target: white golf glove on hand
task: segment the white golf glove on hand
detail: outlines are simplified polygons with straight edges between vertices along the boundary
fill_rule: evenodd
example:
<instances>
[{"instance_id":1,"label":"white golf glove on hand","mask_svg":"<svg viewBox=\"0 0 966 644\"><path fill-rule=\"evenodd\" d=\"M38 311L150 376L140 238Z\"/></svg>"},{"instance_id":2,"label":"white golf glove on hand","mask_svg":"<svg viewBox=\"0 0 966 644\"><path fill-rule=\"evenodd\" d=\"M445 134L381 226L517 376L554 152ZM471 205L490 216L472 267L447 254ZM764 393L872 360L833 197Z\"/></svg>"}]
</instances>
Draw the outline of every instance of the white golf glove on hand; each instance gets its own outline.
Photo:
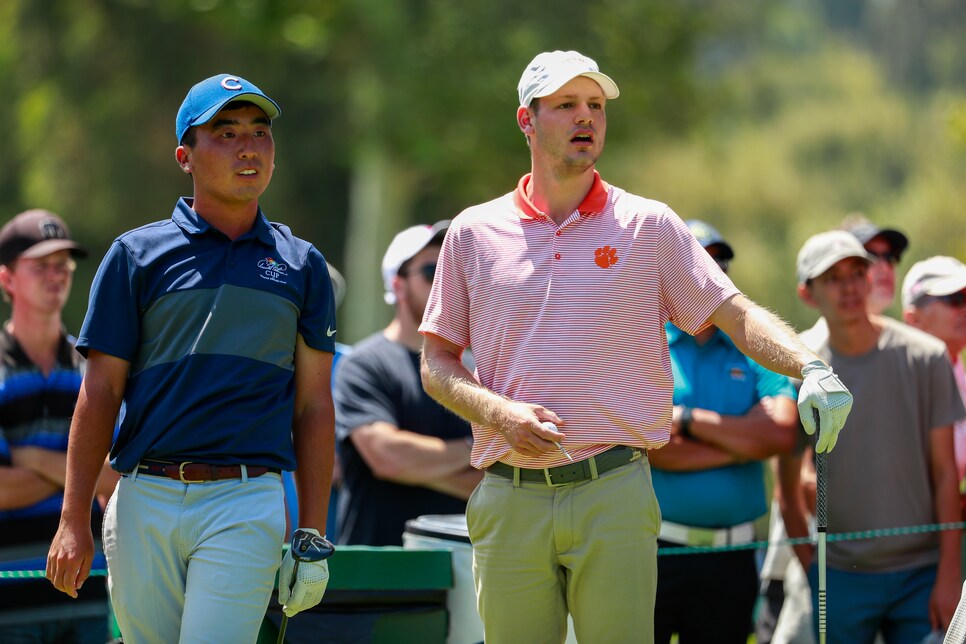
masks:
<instances>
[{"instance_id":1,"label":"white golf glove on hand","mask_svg":"<svg viewBox=\"0 0 966 644\"><path fill-rule=\"evenodd\" d=\"M299 528L293 535L291 548L283 557L280 570L278 596L285 615L291 617L299 612L313 607L320 602L326 589L329 578L329 573L326 559L332 554L334 548L328 540L321 536L318 530L310 528Z\"/></svg>"},{"instance_id":2,"label":"white golf glove on hand","mask_svg":"<svg viewBox=\"0 0 966 644\"><path fill-rule=\"evenodd\" d=\"M819 435L815 450L820 453L831 451L837 441L838 433L844 425L853 403L853 396L825 362L815 360L805 365L802 369L803 382L799 392L798 405L801 422L807 434L811 435L816 432L816 420L813 410L817 411L817 416L820 426Z\"/></svg>"}]
</instances>

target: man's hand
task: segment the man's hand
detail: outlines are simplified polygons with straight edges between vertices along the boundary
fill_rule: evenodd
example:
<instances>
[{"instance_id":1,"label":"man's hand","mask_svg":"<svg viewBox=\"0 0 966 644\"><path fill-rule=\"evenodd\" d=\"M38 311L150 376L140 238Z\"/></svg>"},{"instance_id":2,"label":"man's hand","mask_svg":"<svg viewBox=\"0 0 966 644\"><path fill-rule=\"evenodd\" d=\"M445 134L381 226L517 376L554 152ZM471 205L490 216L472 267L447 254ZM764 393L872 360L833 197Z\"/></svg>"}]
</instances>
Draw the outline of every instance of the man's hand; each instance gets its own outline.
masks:
<instances>
[{"instance_id":1,"label":"man's hand","mask_svg":"<svg viewBox=\"0 0 966 644\"><path fill-rule=\"evenodd\" d=\"M89 522L75 525L66 523L62 520L49 551L47 559L46 577L56 588L72 597L77 599L77 592L90 574L94 553L94 541Z\"/></svg>"},{"instance_id":2,"label":"man's hand","mask_svg":"<svg viewBox=\"0 0 966 644\"><path fill-rule=\"evenodd\" d=\"M288 554L283 557L279 578L279 601L283 606L283 613L290 617L302 611L313 607L321 601L327 586L329 575L326 559L335 551L333 544L319 534L318 530L310 528L299 528L293 535L291 547Z\"/></svg>"},{"instance_id":3,"label":"man's hand","mask_svg":"<svg viewBox=\"0 0 966 644\"><path fill-rule=\"evenodd\" d=\"M812 435L817 431L813 410L817 410L821 430L815 450L819 453L831 451L837 441L838 433L844 425L853 403L853 396L825 362L817 360L805 365L802 369L803 382L799 392L798 405L801 422L807 434Z\"/></svg>"},{"instance_id":4,"label":"man's hand","mask_svg":"<svg viewBox=\"0 0 966 644\"><path fill-rule=\"evenodd\" d=\"M556 443L562 442L565 438L564 434L559 431L555 431L542 424L548 422L558 426L564 424L563 420L553 412L539 405L515 402L508 404L504 411L503 422L496 429L501 433L508 444L516 451L529 456L538 456L558 449Z\"/></svg>"}]
</instances>

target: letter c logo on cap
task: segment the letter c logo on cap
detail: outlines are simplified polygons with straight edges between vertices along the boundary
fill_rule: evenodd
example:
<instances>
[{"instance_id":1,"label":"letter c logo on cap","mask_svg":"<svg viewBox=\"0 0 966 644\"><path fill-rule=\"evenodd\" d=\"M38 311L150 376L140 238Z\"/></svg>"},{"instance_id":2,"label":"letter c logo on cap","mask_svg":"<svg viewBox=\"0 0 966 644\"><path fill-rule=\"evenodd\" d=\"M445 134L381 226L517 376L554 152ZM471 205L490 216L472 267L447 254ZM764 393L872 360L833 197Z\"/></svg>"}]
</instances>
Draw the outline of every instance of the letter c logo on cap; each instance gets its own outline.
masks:
<instances>
[{"instance_id":1,"label":"letter c logo on cap","mask_svg":"<svg viewBox=\"0 0 966 644\"><path fill-rule=\"evenodd\" d=\"M238 78L229 76L223 79L220 84L224 89L232 91L236 91L242 89L242 85L240 83Z\"/></svg>"}]
</instances>

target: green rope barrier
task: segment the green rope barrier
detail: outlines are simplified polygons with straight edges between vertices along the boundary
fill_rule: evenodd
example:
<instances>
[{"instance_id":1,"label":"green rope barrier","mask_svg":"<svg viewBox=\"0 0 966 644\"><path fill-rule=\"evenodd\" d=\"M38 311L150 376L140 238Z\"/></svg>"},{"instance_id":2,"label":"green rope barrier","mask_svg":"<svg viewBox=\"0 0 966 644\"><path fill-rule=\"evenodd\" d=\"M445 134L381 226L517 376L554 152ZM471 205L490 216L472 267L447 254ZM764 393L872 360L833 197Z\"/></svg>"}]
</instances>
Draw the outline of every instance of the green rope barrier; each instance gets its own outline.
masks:
<instances>
[{"instance_id":1,"label":"green rope barrier","mask_svg":"<svg viewBox=\"0 0 966 644\"><path fill-rule=\"evenodd\" d=\"M35 578L44 578L46 574L44 570L16 570L10 571L4 570L0 570L0 579L12 579ZM107 569L92 569L90 573L90 577L107 576Z\"/></svg>"},{"instance_id":2,"label":"green rope barrier","mask_svg":"<svg viewBox=\"0 0 966 644\"><path fill-rule=\"evenodd\" d=\"M853 540L933 532L955 529L962 529L966 526L966 522L955 522L880 529L842 533L828 533L827 542ZM675 555L764 549L769 546L812 544L817 540L812 537L786 539L774 542L764 541L756 541L743 544L715 546L698 546L664 547L658 549L658 555Z\"/></svg>"},{"instance_id":3,"label":"green rope barrier","mask_svg":"<svg viewBox=\"0 0 966 644\"><path fill-rule=\"evenodd\" d=\"M879 529L842 533L829 533L826 538L828 542L854 540L924 533L966 528L966 522L955 522ZM813 537L785 539L773 542L766 541L757 541L736 545L663 547L658 549L658 556L664 556L763 549L770 546L811 544L816 542ZM0 570L0 579L45 578L45 570L22 570L10 571ZM93 569L89 576L107 576L107 569Z\"/></svg>"}]
</instances>

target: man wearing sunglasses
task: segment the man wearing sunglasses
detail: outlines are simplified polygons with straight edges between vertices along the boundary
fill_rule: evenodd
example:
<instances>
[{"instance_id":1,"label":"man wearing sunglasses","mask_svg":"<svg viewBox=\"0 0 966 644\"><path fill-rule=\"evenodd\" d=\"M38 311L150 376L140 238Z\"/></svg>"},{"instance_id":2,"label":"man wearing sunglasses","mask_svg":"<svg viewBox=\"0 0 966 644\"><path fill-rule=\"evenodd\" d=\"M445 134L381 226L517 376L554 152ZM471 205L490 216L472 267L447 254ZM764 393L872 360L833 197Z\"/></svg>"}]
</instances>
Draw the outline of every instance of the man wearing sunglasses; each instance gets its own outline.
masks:
<instances>
[{"instance_id":1,"label":"man wearing sunglasses","mask_svg":"<svg viewBox=\"0 0 966 644\"><path fill-rule=\"evenodd\" d=\"M423 340L418 331L433 281L437 258L450 221L441 221L434 225L413 226L397 234L389 246L382 261L386 303L395 306L394 318L385 329L358 343L338 367L335 389L337 416L337 438L344 479L339 508L340 543L380 546L401 544L406 521L427 514L463 514L465 502L483 474L470 466L470 425L432 399L424 392L419 375L419 356Z\"/></svg>"},{"instance_id":2,"label":"man wearing sunglasses","mask_svg":"<svg viewBox=\"0 0 966 644\"><path fill-rule=\"evenodd\" d=\"M960 393L966 403L966 373L961 355L966 347L966 265L954 258L945 256L935 256L913 265L904 279L902 289L903 317L907 323L935 336L945 343L952 363ZM961 419L954 424L954 446L958 477L960 484L962 517L966 519L966 419Z\"/></svg>"}]
</instances>

